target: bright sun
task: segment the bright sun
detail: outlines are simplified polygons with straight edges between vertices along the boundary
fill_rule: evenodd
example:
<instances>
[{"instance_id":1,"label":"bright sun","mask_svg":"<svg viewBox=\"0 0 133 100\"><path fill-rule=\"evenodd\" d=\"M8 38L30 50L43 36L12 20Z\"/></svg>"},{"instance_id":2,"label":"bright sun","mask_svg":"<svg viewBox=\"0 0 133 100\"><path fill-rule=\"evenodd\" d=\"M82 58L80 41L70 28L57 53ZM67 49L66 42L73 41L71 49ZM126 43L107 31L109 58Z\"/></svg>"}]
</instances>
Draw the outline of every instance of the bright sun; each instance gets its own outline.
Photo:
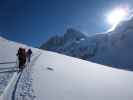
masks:
<instances>
[{"instance_id":1,"label":"bright sun","mask_svg":"<svg viewBox=\"0 0 133 100\"><path fill-rule=\"evenodd\" d=\"M121 8L117 8L115 9L107 15L107 20L109 24L113 26L117 26L121 21L125 20L125 19L128 15L128 10L126 9Z\"/></svg>"}]
</instances>

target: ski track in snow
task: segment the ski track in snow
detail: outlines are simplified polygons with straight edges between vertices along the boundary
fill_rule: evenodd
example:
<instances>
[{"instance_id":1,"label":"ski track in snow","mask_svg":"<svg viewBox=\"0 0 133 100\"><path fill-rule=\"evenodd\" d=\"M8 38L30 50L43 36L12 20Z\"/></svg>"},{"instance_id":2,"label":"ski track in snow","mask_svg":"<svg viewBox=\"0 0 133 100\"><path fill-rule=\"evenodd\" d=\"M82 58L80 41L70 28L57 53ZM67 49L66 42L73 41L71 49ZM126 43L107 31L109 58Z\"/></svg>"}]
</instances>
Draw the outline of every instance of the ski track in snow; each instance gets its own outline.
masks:
<instances>
[{"instance_id":1,"label":"ski track in snow","mask_svg":"<svg viewBox=\"0 0 133 100\"><path fill-rule=\"evenodd\" d=\"M32 70L32 65L33 67L35 63L38 58L41 54L41 52L37 52L39 53L34 53L33 57L31 59L31 63L29 64L27 64L27 66L23 71L22 73L15 72L18 71L16 67L3 66L0 66L1 70L0 68L0 91L1 97L0 95L0 100L33 100L35 98L34 93L32 86L32 76L31 78ZM4 63L0 64L2 65Z\"/></svg>"},{"instance_id":2,"label":"ski track in snow","mask_svg":"<svg viewBox=\"0 0 133 100\"><path fill-rule=\"evenodd\" d=\"M0 73L0 94L2 94L4 90L10 81L11 77L12 79L13 73Z\"/></svg>"},{"instance_id":3,"label":"ski track in snow","mask_svg":"<svg viewBox=\"0 0 133 100\"><path fill-rule=\"evenodd\" d=\"M17 84L15 88L17 90L14 91L13 98L15 100L34 100L35 97L32 85L32 82L33 80L31 76L32 72L32 66L33 66L35 62L41 54L40 51L38 55L37 53L32 59L31 64L27 65L27 66L23 71L22 75L21 75L19 80L18 83L15 84Z\"/></svg>"},{"instance_id":4,"label":"ski track in snow","mask_svg":"<svg viewBox=\"0 0 133 100\"><path fill-rule=\"evenodd\" d=\"M16 67L8 67L8 68L7 67L5 68L5 66L3 64L0 64L0 96L1 95L10 81L10 79L13 77L14 72L16 69L14 69L14 68L16 68ZM14 66L16 66L14 65ZM3 67L2 66L3 66ZM13 69L12 69L13 68Z\"/></svg>"}]
</instances>

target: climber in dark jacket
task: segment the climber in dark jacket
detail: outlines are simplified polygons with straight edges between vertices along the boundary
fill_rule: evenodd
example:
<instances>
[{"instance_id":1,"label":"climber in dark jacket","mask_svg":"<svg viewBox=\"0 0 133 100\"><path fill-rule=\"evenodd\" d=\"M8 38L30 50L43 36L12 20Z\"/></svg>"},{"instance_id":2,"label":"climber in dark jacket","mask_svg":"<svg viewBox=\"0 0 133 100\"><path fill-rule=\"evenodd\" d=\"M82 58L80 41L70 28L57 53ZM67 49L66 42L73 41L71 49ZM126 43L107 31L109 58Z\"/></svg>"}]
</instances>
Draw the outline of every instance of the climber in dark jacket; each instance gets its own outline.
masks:
<instances>
[{"instance_id":1,"label":"climber in dark jacket","mask_svg":"<svg viewBox=\"0 0 133 100\"><path fill-rule=\"evenodd\" d=\"M22 70L24 68L26 61L26 52L24 48L19 48L18 50L17 57L18 55L19 66L19 70Z\"/></svg>"},{"instance_id":2,"label":"climber in dark jacket","mask_svg":"<svg viewBox=\"0 0 133 100\"><path fill-rule=\"evenodd\" d=\"M27 61L30 62L31 60L32 50L30 49L28 49L27 54Z\"/></svg>"}]
</instances>

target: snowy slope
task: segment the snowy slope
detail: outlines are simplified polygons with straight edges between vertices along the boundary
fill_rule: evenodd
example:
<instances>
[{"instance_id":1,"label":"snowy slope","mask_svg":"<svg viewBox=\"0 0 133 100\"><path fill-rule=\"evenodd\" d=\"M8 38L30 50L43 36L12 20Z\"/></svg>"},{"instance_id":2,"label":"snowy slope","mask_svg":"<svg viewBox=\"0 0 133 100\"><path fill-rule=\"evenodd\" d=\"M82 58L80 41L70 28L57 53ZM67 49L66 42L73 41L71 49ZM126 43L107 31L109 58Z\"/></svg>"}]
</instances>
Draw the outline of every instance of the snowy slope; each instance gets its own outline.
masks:
<instances>
[{"instance_id":1,"label":"snowy slope","mask_svg":"<svg viewBox=\"0 0 133 100\"><path fill-rule=\"evenodd\" d=\"M132 100L133 96L133 91L132 87L133 81L133 72L131 72L120 70L115 69L100 65L82 60L62 55L55 53L44 51L37 61L33 67L34 67L33 80L33 84L36 96L36 100ZM48 70L47 66L48 67L49 67L53 69L54 70Z\"/></svg>"},{"instance_id":2,"label":"snowy slope","mask_svg":"<svg viewBox=\"0 0 133 100\"><path fill-rule=\"evenodd\" d=\"M93 63L79 59L71 57L52 52L40 50L39 49L31 48L34 52L32 59L32 61L24 70L17 85L15 95L15 100L132 100L133 96L133 91L132 87L133 81L133 72L121 70L116 69L101 65ZM14 86L16 82L17 78L14 78L15 75L19 75L16 73L14 73L12 78L11 76L11 81L9 81L7 86L4 91L0 98L3 100L12 100L12 91L14 91ZM6 45L10 45L10 43L12 43L13 48L14 48L12 52L16 53L16 49L22 44L19 44L14 42L7 42L6 40ZM8 56L5 53L4 57ZM4 45L5 41L3 41ZM7 51L6 48L5 51Z\"/></svg>"}]
</instances>

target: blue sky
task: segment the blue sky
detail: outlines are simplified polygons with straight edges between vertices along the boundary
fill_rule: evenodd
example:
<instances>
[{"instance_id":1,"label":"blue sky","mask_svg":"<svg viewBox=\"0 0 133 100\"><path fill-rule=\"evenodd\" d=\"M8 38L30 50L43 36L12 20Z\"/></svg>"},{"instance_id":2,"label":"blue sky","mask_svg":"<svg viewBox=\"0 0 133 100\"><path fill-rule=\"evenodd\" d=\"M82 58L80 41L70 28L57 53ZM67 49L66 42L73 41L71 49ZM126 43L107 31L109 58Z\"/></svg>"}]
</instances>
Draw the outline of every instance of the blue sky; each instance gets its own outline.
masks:
<instances>
[{"instance_id":1,"label":"blue sky","mask_svg":"<svg viewBox=\"0 0 133 100\"><path fill-rule=\"evenodd\" d=\"M0 0L0 31L3 32L2 35L12 40L25 43L29 45L35 46L39 46L40 45L50 37L57 34L61 35L64 34L65 30L70 27L76 28L82 32L86 32L88 34L93 34L106 31L110 27L107 23L105 19L105 14L112 9L120 5L129 4L130 4L131 7L133 2L132 0Z\"/></svg>"}]
</instances>

